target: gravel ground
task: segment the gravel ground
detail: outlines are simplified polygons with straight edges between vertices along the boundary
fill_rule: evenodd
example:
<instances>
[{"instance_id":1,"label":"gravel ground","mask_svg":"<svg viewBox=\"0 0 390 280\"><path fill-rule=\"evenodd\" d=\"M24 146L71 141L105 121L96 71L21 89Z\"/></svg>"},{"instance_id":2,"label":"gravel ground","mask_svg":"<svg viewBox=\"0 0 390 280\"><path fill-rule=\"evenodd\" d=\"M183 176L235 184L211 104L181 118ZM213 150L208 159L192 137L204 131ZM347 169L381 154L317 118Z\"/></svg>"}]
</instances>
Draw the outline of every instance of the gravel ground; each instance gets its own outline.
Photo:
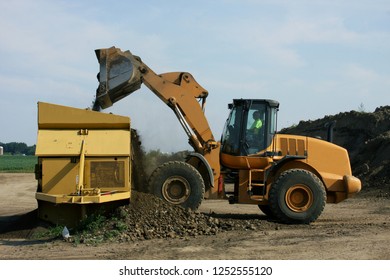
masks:
<instances>
[{"instance_id":1,"label":"gravel ground","mask_svg":"<svg viewBox=\"0 0 390 280\"><path fill-rule=\"evenodd\" d=\"M132 209L135 204L120 209L115 213L113 219L102 220L99 227L94 226L94 233L79 233L80 242L66 242L61 238L36 238L36 234L48 231L47 225L38 221L36 217L36 202L34 196L36 184L33 174L0 174L1 189L0 198L0 259L6 260L15 259L27 260L34 259L123 259L242 259L357 259L390 260L390 205L388 196L384 196L379 192L362 192L356 197L337 204L327 204L324 211L317 221L309 225L287 225L274 222L261 213L256 205L230 205L226 200L205 200L197 212L188 212L180 208L159 205L160 201L143 195L134 195L132 200L138 200L138 206ZM72 237L78 237L72 232Z\"/></svg>"}]
</instances>

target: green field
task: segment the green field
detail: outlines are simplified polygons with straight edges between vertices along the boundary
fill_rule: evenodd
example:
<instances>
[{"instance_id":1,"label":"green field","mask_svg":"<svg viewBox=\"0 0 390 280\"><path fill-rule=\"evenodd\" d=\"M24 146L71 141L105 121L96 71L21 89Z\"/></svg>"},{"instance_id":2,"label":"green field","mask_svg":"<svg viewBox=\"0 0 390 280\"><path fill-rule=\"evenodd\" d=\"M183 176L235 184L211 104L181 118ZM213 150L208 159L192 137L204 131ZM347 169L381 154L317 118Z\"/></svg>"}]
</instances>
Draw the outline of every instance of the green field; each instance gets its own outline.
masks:
<instances>
[{"instance_id":1,"label":"green field","mask_svg":"<svg viewBox=\"0 0 390 280\"><path fill-rule=\"evenodd\" d=\"M35 156L30 156L14 155L16 156L8 155L3 155L1 156L0 157L0 172L3 173L7 172L14 173L30 173L34 172L34 168L36 163L37 163L37 157Z\"/></svg>"}]
</instances>

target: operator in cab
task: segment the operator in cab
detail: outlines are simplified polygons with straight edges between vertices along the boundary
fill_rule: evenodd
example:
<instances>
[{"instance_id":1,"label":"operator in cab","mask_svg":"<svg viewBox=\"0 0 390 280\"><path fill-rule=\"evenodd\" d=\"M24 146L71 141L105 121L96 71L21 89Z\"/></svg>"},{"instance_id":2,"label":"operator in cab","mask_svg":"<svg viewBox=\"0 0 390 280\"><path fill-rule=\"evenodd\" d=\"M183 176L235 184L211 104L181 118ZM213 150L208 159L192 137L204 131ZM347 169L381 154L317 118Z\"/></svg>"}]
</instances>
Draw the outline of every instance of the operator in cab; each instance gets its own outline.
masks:
<instances>
[{"instance_id":1,"label":"operator in cab","mask_svg":"<svg viewBox=\"0 0 390 280\"><path fill-rule=\"evenodd\" d=\"M250 128L250 130L253 134L258 135L262 126L263 126L262 120L260 118L260 113L259 111L255 111L252 116L254 120Z\"/></svg>"}]
</instances>

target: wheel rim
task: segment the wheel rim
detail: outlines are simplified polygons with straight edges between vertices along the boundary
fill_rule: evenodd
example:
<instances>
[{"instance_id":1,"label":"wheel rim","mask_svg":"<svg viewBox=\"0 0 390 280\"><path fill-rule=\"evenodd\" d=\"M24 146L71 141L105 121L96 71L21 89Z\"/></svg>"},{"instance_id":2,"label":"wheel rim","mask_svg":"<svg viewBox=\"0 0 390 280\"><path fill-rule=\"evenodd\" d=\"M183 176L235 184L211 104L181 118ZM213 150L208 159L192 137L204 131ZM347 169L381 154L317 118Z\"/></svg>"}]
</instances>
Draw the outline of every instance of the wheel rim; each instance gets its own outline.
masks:
<instances>
[{"instance_id":1,"label":"wheel rim","mask_svg":"<svg viewBox=\"0 0 390 280\"><path fill-rule=\"evenodd\" d=\"M287 205L292 211L297 212L304 212L310 208L312 206L313 202L313 194L311 190L308 186L298 184L300 185L295 185L289 188L287 192L286 191L285 200Z\"/></svg>"},{"instance_id":2,"label":"wheel rim","mask_svg":"<svg viewBox=\"0 0 390 280\"><path fill-rule=\"evenodd\" d=\"M178 176L174 176L169 178L164 182L162 189L162 194L165 199L169 202L173 204L180 204L186 201L190 195L190 186L188 182L185 178Z\"/></svg>"}]
</instances>

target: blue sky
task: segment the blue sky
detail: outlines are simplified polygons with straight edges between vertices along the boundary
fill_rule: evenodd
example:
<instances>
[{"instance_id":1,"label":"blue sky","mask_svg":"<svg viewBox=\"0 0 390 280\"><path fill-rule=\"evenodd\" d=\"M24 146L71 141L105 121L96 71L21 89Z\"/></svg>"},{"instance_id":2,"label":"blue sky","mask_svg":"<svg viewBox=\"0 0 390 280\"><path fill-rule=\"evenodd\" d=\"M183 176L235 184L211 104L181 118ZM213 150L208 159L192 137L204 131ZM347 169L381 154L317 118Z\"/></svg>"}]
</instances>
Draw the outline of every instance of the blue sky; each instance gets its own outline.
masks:
<instances>
[{"instance_id":1,"label":"blue sky","mask_svg":"<svg viewBox=\"0 0 390 280\"><path fill-rule=\"evenodd\" d=\"M198 82L209 91L206 113L215 137L219 138L228 113L227 104L234 98L265 98L280 101L279 128L296 124L301 120L314 120L325 116L358 109L362 103L367 111L374 111L377 106L390 105L390 1L385 0L367 1L363 0L291 1L272 0L160 1L8 1L0 0L0 126L0 142L25 142L30 145L35 144L37 131L37 102L41 101L81 108L85 108L91 105L97 85L96 75L99 66L93 50L115 46L138 55L157 73L183 71L192 73ZM170 152L189 148L185 134L172 112L144 86L106 111L131 117L133 127L139 130L145 147Z\"/></svg>"}]
</instances>

